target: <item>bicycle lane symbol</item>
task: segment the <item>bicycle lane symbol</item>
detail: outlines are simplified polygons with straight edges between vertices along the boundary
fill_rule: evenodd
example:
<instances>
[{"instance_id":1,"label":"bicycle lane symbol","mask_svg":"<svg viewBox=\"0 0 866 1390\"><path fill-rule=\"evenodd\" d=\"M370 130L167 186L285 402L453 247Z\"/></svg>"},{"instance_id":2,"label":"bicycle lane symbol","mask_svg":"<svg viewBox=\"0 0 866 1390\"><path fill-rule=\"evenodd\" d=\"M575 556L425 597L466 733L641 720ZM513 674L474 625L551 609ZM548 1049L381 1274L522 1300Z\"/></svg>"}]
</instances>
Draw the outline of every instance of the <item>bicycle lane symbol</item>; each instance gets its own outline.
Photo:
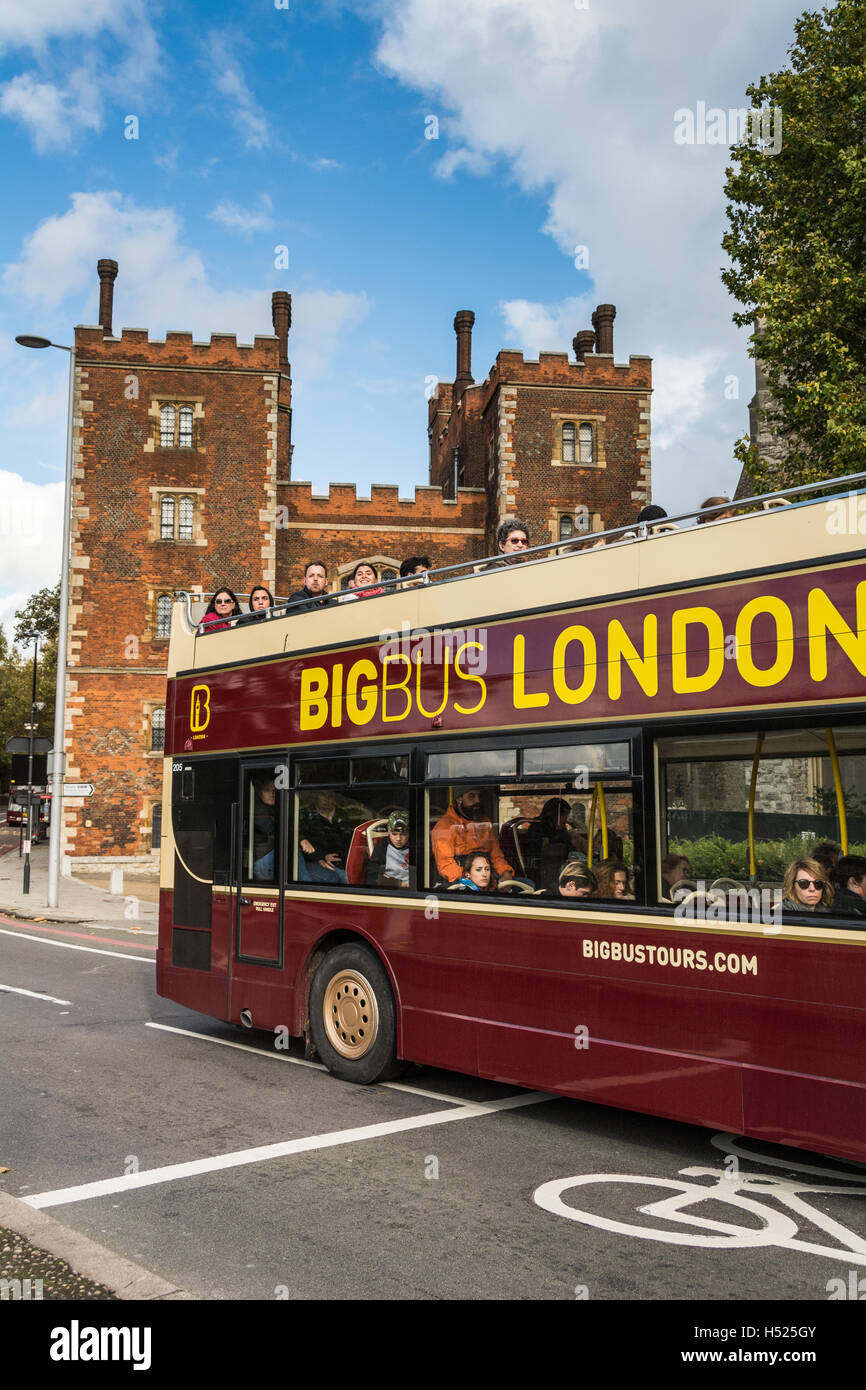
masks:
<instances>
[{"instance_id":1,"label":"bicycle lane symbol","mask_svg":"<svg viewBox=\"0 0 866 1390\"><path fill-rule=\"evenodd\" d=\"M590 1174L554 1180L540 1186L533 1194L534 1203L550 1213L603 1230L633 1238L702 1248L743 1249L772 1246L838 1259L844 1254L855 1264L866 1265L866 1240L812 1205L799 1194L866 1196L866 1188L847 1185L816 1185L801 1179L782 1179L755 1172L740 1172L734 1176L718 1168L688 1167L680 1170L680 1178L713 1178L716 1182L708 1184L621 1174ZM641 1215L694 1228L693 1232L660 1227L633 1225L565 1203L563 1195L577 1188L606 1184L628 1185L669 1190L675 1194L633 1209ZM726 1205L757 1218L759 1227L692 1214L688 1209L708 1200ZM798 1237L798 1221L755 1198L767 1195L841 1244L827 1247ZM822 1170L788 1161L783 1166L819 1174ZM749 1155L755 1162L762 1162L760 1155ZM842 1175L823 1170L838 1179Z\"/></svg>"}]
</instances>

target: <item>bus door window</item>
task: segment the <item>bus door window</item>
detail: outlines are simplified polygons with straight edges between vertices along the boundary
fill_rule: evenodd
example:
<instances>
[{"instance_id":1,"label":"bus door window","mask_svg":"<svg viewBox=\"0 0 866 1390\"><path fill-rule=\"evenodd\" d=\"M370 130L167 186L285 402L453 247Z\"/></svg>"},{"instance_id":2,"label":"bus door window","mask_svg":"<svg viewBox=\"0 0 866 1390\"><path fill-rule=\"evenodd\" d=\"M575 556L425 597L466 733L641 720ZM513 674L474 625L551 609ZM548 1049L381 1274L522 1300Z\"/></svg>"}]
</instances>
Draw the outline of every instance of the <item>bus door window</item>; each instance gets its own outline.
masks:
<instances>
[{"instance_id":1,"label":"bus door window","mask_svg":"<svg viewBox=\"0 0 866 1390\"><path fill-rule=\"evenodd\" d=\"M250 886L273 887L279 884L280 829L281 825L280 815L282 799L276 787L276 769L272 766L244 770L242 800L243 810L241 883Z\"/></svg>"}]
</instances>

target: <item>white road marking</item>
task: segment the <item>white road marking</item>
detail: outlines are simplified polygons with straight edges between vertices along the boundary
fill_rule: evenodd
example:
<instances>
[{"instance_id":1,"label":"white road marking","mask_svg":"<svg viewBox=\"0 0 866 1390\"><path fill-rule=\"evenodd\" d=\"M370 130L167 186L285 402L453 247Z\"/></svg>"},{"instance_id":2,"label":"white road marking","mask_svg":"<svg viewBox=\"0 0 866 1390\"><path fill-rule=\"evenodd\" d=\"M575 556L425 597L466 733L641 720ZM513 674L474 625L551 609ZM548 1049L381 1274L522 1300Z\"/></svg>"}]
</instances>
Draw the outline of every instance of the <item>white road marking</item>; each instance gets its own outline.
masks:
<instances>
[{"instance_id":1,"label":"white road marking","mask_svg":"<svg viewBox=\"0 0 866 1390\"><path fill-rule=\"evenodd\" d=\"M45 993L31 991L27 989L0 984L0 993L6 992L10 992L51 1003L73 1006L72 1001L56 998Z\"/></svg>"},{"instance_id":2,"label":"white road marking","mask_svg":"<svg viewBox=\"0 0 866 1390\"><path fill-rule=\"evenodd\" d=\"M102 948L92 948L59 941L46 937L32 935L0 928L0 934L6 935L29 941L72 950L111 956L121 959L144 962L154 967L156 960L152 957L144 958Z\"/></svg>"},{"instance_id":3,"label":"white road marking","mask_svg":"<svg viewBox=\"0 0 866 1390\"><path fill-rule=\"evenodd\" d=\"M198 1032L188 1029L148 1021L145 1026L162 1031L166 1031L236 1049L284 1062L323 1071L327 1070L322 1063L289 1056L282 1051L258 1048L251 1045ZM466 1106L479 1105L483 1110L484 1102L474 1102L408 1084L396 1082L378 1083L382 1087L457 1106Z\"/></svg>"},{"instance_id":4,"label":"white road marking","mask_svg":"<svg viewBox=\"0 0 866 1390\"><path fill-rule=\"evenodd\" d=\"M176 1164L32 1195L20 1200L37 1209L74 1203L143 1187L155 1185L301 1153L305 1153L448 1123L557 1099L548 1093L529 1092L498 1101L457 1105L452 1109L282 1142Z\"/></svg>"}]
</instances>

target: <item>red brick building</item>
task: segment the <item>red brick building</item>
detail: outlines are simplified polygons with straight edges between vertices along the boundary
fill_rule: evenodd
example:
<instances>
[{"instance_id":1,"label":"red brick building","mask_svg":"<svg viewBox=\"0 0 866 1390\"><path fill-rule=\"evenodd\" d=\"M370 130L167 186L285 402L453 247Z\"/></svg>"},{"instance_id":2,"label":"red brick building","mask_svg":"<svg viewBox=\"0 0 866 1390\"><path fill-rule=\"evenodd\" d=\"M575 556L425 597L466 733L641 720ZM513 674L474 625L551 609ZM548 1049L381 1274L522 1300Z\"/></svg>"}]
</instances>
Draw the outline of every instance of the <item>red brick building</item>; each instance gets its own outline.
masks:
<instances>
[{"instance_id":1,"label":"red brick building","mask_svg":"<svg viewBox=\"0 0 866 1390\"><path fill-rule=\"evenodd\" d=\"M71 857L148 855L160 796L168 615L174 588L206 594L227 581L239 595L261 581L280 597L301 586L305 559L322 558L336 588L361 557L388 571L412 553L429 553L437 566L490 554L497 524L505 515L520 514L536 544L590 526L596 530L630 519L650 494L650 358L631 357L627 366L613 362L613 305L599 305L593 325L574 338L576 361L561 353L542 353L537 363L503 350L483 384L471 376L471 311L456 314L457 373L429 402L430 482L404 499L396 486L372 485L370 497L357 498L354 485L332 484L328 496L313 496L310 483L292 480L290 331L292 301L285 291L272 295L273 336L257 336L252 346L239 346L232 334L214 334L208 343L195 343L190 333L168 332L165 341L151 341L145 329L112 330L115 261L101 260L99 326L76 328L75 460L67 699L68 778L96 785L90 800L65 804L65 850Z\"/></svg>"}]
</instances>

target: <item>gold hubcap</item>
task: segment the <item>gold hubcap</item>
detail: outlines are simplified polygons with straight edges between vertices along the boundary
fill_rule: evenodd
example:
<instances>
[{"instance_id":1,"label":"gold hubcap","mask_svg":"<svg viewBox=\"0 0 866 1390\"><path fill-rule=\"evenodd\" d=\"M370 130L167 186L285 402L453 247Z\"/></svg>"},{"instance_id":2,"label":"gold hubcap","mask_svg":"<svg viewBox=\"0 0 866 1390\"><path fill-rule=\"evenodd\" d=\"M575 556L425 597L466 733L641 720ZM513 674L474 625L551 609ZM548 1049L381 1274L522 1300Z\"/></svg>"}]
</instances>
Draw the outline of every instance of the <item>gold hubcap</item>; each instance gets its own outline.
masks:
<instances>
[{"instance_id":1,"label":"gold hubcap","mask_svg":"<svg viewBox=\"0 0 866 1390\"><path fill-rule=\"evenodd\" d=\"M329 1042L341 1056L352 1059L362 1058L374 1044L378 1030L378 1011L374 994L368 981L359 971L349 969L341 971L332 978L325 991L323 1005L324 1023Z\"/></svg>"}]
</instances>

